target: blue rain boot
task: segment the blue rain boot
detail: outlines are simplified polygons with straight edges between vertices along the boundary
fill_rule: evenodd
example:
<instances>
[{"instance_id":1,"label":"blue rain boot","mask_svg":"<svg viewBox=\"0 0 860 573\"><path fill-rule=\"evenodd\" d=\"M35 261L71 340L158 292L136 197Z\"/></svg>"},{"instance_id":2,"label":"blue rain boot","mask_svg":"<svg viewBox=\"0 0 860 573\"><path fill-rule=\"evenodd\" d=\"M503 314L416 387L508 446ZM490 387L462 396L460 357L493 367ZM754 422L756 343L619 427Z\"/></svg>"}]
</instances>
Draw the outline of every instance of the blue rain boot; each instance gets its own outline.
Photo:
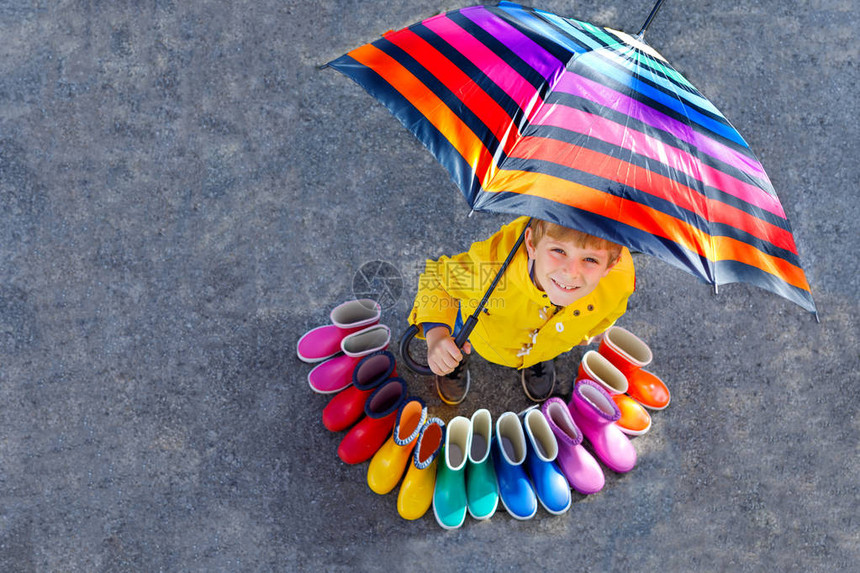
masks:
<instances>
[{"instance_id":1,"label":"blue rain boot","mask_svg":"<svg viewBox=\"0 0 860 573\"><path fill-rule=\"evenodd\" d=\"M493 451L492 455L499 488L500 499L507 512L514 518L522 520L532 519L537 510L537 501L536 494L527 475L523 466L526 456L527 447L522 425L516 414L512 412L506 412L498 418L496 425L496 434L493 440Z\"/></svg>"},{"instance_id":2,"label":"blue rain boot","mask_svg":"<svg viewBox=\"0 0 860 573\"><path fill-rule=\"evenodd\" d=\"M538 500L549 513L559 515L568 511L572 502L570 487L564 475L554 462L558 454L558 443L544 414L539 409L530 409L523 417L523 423L528 440L528 451L526 461L526 465L537 493Z\"/></svg>"}]
</instances>

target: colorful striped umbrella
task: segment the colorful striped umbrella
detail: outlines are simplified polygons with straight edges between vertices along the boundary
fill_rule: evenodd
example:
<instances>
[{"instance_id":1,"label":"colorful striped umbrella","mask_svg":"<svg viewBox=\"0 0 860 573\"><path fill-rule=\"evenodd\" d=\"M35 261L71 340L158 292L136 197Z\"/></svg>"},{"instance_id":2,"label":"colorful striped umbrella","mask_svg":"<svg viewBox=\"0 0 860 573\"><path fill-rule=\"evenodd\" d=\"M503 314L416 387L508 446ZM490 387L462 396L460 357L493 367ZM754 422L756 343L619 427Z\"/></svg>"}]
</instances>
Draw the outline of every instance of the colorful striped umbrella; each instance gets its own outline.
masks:
<instances>
[{"instance_id":1,"label":"colorful striped umbrella","mask_svg":"<svg viewBox=\"0 0 860 573\"><path fill-rule=\"evenodd\" d=\"M667 261L714 285L743 281L770 290L815 313L815 308L785 213L763 168L739 133L711 103L642 38L611 29L502 1L497 7L475 6L440 14L354 50L329 64L367 89L424 143L449 173L473 209L531 216L582 230Z\"/></svg>"}]
</instances>

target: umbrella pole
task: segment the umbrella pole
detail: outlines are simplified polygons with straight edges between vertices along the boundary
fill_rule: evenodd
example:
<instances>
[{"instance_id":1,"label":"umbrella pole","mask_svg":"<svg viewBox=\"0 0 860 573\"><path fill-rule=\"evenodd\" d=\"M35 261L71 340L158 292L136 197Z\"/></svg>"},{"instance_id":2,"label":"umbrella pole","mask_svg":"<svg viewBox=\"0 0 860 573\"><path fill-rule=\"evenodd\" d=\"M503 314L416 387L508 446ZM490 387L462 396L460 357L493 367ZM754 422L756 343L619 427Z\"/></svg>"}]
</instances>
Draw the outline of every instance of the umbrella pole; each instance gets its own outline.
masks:
<instances>
[{"instance_id":1,"label":"umbrella pole","mask_svg":"<svg viewBox=\"0 0 860 573\"><path fill-rule=\"evenodd\" d=\"M657 13L665 0L657 0L656 4L655 4L641 29L636 36L636 39L641 39L648 28L651 24Z\"/></svg>"},{"instance_id":2,"label":"umbrella pole","mask_svg":"<svg viewBox=\"0 0 860 573\"><path fill-rule=\"evenodd\" d=\"M475 311L467 318L454 341L458 348L462 348L478 321L478 317L483 310L491 295L518 250L524 241L525 233L529 227L532 219L529 219L525 227L487 290Z\"/></svg>"}]
</instances>

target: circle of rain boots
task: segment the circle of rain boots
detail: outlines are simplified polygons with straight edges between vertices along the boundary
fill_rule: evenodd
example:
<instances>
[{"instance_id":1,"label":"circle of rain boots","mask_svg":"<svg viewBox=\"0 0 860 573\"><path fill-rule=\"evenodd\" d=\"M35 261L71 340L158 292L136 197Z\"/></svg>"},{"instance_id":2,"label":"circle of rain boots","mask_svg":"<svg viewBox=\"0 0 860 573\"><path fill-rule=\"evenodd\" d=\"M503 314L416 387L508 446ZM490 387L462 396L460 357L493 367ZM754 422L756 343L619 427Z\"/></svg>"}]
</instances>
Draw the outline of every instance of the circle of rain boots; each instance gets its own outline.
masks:
<instances>
[{"instance_id":1,"label":"circle of rain boots","mask_svg":"<svg viewBox=\"0 0 860 573\"><path fill-rule=\"evenodd\" d=\"M586 351L579 366L570 403L554 397L519 414L505 412L493 423L490 412L484 408L475 411L470 419L458 415L447 424L437 417L430 418L423 400L408 396L406 382L397 377L395 357L387 350L391 333L387 326L378 324L381 312L377 303L368 299L345 302L330 312L331 324L313 329L300 338L296 351L301 361L318 364L307 377L314 392L336 394L323 410L323 425L333 433L350 428L338 447L338 456L346 463L355 464L371 460L366 474L369 488L379 494L388 494L400 483L396 510L406 520L420 519L432 506L437 523L446 530L462 527L467 513L477 520L492 518L500 502L513 518L524 520L535 516L538 502L550 514L566 513L572 505L571 488L586 496L600 491L606 482L598 459L611 470L622 474L635 468L637 454L627 435L641 435L650 429L651 417L643 407L657 411L666 407L671 399L664 382L644 369L654 358L645 342L621 327L612 326L603 337L598 351ZM582 446L587 439L597 459Z\"/></svg>"}]
</instances>

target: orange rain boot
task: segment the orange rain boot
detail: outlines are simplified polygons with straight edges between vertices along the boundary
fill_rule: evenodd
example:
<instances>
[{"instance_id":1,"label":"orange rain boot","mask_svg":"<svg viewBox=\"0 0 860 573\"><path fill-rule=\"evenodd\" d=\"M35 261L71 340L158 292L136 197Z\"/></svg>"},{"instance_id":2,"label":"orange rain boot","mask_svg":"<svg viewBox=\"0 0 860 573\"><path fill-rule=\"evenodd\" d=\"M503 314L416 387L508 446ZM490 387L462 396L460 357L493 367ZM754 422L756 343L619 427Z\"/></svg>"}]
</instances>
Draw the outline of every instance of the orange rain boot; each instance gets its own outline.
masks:
<instances>
[{"instance_id":1,"label":"orange rain boot","mask_svg":"<svg viewBox=\"0 0 860 573\"><path fill-rule=\"evenodd\" d=\"M397 510L401 517L408 520L416 520L423 516L431 506L436 481L437 457L444 443L445 431L445 424L441 419L434 417L427 421L422 428L414 451L413 462L409 466L398 493Z\"/></svg>"},{"instance_id":2,"label":"orange rain boot","mask_svg":"<svg viewBox=\"0 0 860 573\"><path fill-rule=\"evenodd\" d=\"M670 393L664 382L652 373L642 369L653 360L653 353L645 342L624 328L613 326L605 334L599 348L599 353L604 356L628 378L628 387L627 394L644 406L653 410L661 410L668 406L670 399Z\"/></svg>"},{"instance_id":3,"label":"orange rain boot","mask_svg":"<svg viewBox=\"0 0 860 573\"><path fill-rule=\"evenodd\" d=\"M623 432L629 435L642 435L650 429L651 423L651 416L644 407L625 393L628 389L628 382L624 374L615 367L607 358L592 349L584 354L578 370L576 382L586 379L593 380L602 386L611 396L621 413L621 417L615 423Z\"/></svg>"},{"instance_id":4,"label":"orange rain boot","mask_svg":"<svg viewBox=\"0 0 860 573\"><path fill-rule=\"evenodd\" d=\"M414 447L420 431L427 418L427 409L423 401L417 398L412 398L401 406L393 432L386 442L374 455L368 467L367 480L370 489L376 493L382 495L389 493L401 479Z\"/></svg>"}]
</instances>

